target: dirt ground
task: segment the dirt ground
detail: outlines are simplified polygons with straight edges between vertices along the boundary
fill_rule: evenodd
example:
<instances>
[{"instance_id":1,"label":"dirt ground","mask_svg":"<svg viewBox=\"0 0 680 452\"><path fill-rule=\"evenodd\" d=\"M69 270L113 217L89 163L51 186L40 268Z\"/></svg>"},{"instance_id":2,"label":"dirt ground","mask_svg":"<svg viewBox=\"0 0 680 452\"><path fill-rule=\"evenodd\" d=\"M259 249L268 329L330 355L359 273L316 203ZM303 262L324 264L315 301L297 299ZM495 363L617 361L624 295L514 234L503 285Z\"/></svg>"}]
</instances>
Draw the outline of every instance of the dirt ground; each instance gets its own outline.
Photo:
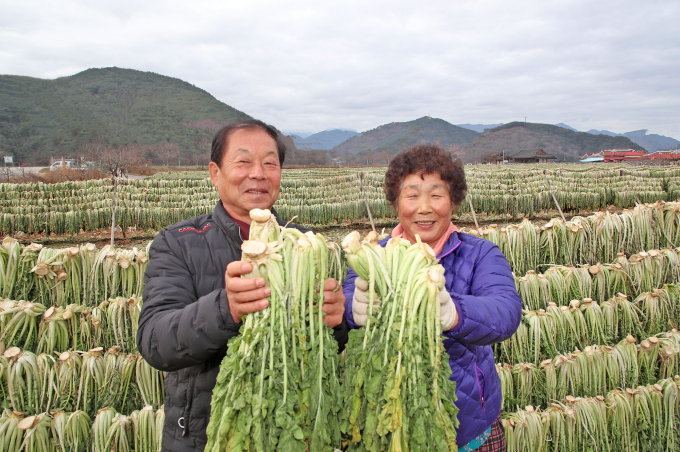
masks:
<instances>
[{"instance_id":1,"label":"dirt ground","mask_svg":"<svg viewBox=\"0 0 680 452\"><path fill-rule=\"evenodd\" d=\"M100 247L110 243L111 235L110 230L101 229L93 232L82 232L77 235L57 235L53 233L48 236L44 234L30 234L16 235L13 237L23 244L36 243L52 247L65 247L79 245L87 243L93 243ZM120 227L118 227L114 235L114 242L115 246L125 248L130 248L134 246L145 246L147 242L151 240L156 236L157 232L153 231L137 231L129 227L124 236Z\"/></svg>"}]
</instances>

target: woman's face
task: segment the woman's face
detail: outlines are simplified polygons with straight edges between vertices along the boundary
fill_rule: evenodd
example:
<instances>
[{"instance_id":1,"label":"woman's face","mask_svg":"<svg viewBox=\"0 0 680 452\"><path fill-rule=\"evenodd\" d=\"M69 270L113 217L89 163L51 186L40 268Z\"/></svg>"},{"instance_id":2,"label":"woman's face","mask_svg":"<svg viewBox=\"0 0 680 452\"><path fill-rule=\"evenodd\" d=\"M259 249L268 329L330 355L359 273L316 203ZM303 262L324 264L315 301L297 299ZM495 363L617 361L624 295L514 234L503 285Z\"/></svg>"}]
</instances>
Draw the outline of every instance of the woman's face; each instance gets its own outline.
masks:
<instances>
[{"instance_id":1,"label":"woman's face","mask_svg":"<svg viewBox=\"0 0 680 452\"><path fill-rule=\"evenodd\" d=\"M438 241L448 228L453 212L453 207L450 194L445 183L437 172L433 174L426 174L421 178L421 174L410 174L404 179L397 202L397 211L400 222L404 230L404 238L412 243L416 242L414 235L418 234L423 242L427 243L434 248Z\"/></svg>"}]
</instances>

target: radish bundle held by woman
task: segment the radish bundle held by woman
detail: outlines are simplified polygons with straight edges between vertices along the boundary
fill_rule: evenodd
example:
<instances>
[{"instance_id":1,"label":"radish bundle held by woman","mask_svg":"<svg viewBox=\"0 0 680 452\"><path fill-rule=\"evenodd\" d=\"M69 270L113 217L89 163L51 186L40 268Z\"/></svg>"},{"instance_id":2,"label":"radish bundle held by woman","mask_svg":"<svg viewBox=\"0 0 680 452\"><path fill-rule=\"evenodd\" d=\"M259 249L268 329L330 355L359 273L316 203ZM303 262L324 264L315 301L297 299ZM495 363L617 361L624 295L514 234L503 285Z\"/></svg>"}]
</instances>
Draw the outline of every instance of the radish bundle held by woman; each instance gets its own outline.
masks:
<instances>
[{"instance_id":1,"label":"radish bundle held by woman","mask_svg":"<svg viewBox=\"0 0 680 452\"><path fill-rule=\"evenodd\" d=\"M343 430L350 438L350 450L423 450L456 451L455 428L457 424L455 401L455 382L449 380L451 373L440 335L440 291L444 286L444 268L437 264L432 248L418 239L414 245L398 237L391 239L384 249L378 244L376 234L372 233L361 243L357 232L353 232L342 241L351 266L361 277L362 290L368 294L365 305L365 327L351 335L343 365L343 387L342 394L345 410L341 413ZM378 300L377 293L383 301L376 307Z\"/></svg>"},{"instance_id":2,"label":"radish bundle held by woman","mask_svg":"<svg viewBox=\"0 0 680 452\"><path fill-rule=\"evenodd\" d=\"M227 356L222 362L213 395L206 451L331 451L340 446L340 432L336 420L339 405L335 399L339 391L337 343L332 335L332 331L323 321L323 290L319 291L329 272L329 247L322 236L279 227L269 211L253 210L250 215L254 221L250 230L250 239L242 244L243 258L254 266L250 276L263 277L271 288L268 309L245 316L242 334L230 341Z\"/></svg>"},{"instance_id":3,"label":"radish bundle held by woman","mask_svg":"<svg viewBox=\"0 0 680 452\"><path fill-rule=\"evenodd\" d=\"M356 372L353 393L349 394L347 369L358 365L350 359L343 380L343 398L348 416L341 424L352 450L429 450L454 450L447 441L450 437L433 414L439 396L444 407L454 399L442 400L449 392L449 385L434 385L445 375L455 382L455 401L458 423L455 439L460 451L499 451L505 449L503 430L499 419L502 397L491 345L511 337L521 321L521 303L507 259L492 242L467 234L459 233L451 221L453 211L464 201L467 188L462 163L437 146L418 146L401 152L393 158L385 175L385 193L398 215L400 223L392 233L392 238L379 241L379 246L360 245L360 250L350 252L350 270L343 286L346 300L345 317L350 327L365 329L351 332L347 359L354 355L356 347L374 357ZM438 315L431 323L439 328L433 346L442 342L450 369L439 368L439 380L428 370L427 363L439 364L431 359L431 350L406 334L395 336L392 328L415 333L431 322L420 312L430 301L423 305L422 295L409 293L420 277L416 268L402 267L407 261L405 244L403 257L391 250L395 241L422 248L421 242L430 245L444 270L440 283ZM382 257L366 260L370 262L385 261L384 269L378 265L366 272L352 255L370 252ZM386 352L390 356L402 355L402 366L408 366L403 377L390 367L382 368ZM384 325L387 313L395 302L403 307ZM396 400L395 396L415 401L400 407L388 405ZM394 282L405 277L412 281L408 289ZM402 382L382 379L383 374L403 378ZM398 383L402 385L398 391L380 393L377 389L396 388ZM371 352L372 348L383 349L381 357ZM386 327L384 339L380 333ZM368 340L358 340L363 334ZM409 354L415 363L409 364Z\"/></svg>"}]
</instances>

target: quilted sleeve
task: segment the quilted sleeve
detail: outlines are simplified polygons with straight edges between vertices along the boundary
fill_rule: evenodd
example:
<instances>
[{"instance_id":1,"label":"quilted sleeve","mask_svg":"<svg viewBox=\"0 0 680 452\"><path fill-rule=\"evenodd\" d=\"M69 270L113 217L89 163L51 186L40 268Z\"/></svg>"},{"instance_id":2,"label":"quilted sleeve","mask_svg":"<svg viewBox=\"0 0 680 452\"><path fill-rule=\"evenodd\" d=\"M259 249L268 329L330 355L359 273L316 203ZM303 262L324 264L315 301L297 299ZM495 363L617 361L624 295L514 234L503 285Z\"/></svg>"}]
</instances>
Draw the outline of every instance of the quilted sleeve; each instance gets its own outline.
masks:
<instances>
[{"instance_id":1,"label":"quilted sleeve","mask_svg":"<svg viewBox=\"0 0 680 452\"><path fill-rule=\"evenodd\" d=\"M360 328L359 325L355 324L353 320L352 305L355 287L355 280L358 276L354 270L350 267L343 283L343 292L345 296L345 311L344 316L347 323L349 329L355 329Z\"/></svg>"},{"instance_id":2,"label":"quilted sleeve","mask_svg":"<svg viewBox=\"0 0 680 452\"><path fill-rule=\"evenodd\" d=\"M445 337L454 339L461 343L479 345L489 345L503 341L512 336L518 327L521 320L522 303L516 289L510 266L506 258L493 243L485 241L473 269L470 295L462 295L450 291L454 303L459 315L459 322L457 326L450 330L443 333Z\"/></svg>"},{"instance_id":3,"label":"quilted sleeve","mask_svg":"<svg viewBox=\"0 0 680 452\"><path fill-rule=\"evenodd\" d=\"M224 349L229 339L237 335L241 324L235 323L230 314L225 289L216 290L197 299L191 274L184 261L180 258L181 252L174 238L164 229L155 239L150 249L150 260L144 276L145 286L137 336L138 349L145 360L152 366L163 371L174 371L200 363L207 360Z\"/></svg>"}]
</instances>

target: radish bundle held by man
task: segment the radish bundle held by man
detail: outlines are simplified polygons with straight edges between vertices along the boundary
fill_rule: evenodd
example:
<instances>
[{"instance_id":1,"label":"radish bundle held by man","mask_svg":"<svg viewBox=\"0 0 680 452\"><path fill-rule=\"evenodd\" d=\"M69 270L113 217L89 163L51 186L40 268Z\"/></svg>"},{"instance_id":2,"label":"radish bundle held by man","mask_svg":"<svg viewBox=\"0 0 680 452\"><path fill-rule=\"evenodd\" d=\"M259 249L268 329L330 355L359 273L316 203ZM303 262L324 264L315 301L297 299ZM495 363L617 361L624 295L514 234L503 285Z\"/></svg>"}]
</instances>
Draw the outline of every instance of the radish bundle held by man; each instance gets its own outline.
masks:
<instances>
[{"instance_id":1,"label":"radish bundle held by man","mask_svg":"<svg viewBox=\"0 0 680 452\"><path fill-rule=\"evenodd\" d=\"M212 393L230 339L239 335L242 319L245 315L265 309L269 304L268 298L273 292L262 277L241 277L252 272L253 264L241 260L241 245L249 236L251 224L249 212L254 209L271 209L278 198L285 147L276 130L259 121L249 120L229 125L218 132L212 142L210 176L221 197L213 212L162 229L149 249L150 260L145 273L144 302L140 315L137 342L140 353L151 366L166 372L165 387L165 421L162 450L176 452L203 451L207 443L206 431L210 418ZM347 326L343 319L344 297L335 279L327 279L319 290L323 295L323 322L334 330L334 336L341 348L347 340ZM288 228L296 228L303 234L307 229L291 224ZM282 226L286 223L277 218L277 223Z\"/></svg>"},{"instance_id":2,"label":"radish bundle held by man","mask_svg":"<svg viewBox=\"0 0 680 452\"><path fill-rule=\"evenodd\" d=\"M246 317L241 335L230 341L228 353L221 366L213 396L206 451L214 452L229 451L331 451L340 446L340 432L336 420L339 407L336 398L339 391L337 343L331 334L332 330L323 323L323 293L316 292L328 275L330 266L328 246L323 236L280 227L268 211L254 210L250 213L254 221L250 231L250 239L242 244L243 260L252 263L254 269L249 276L264 277L272 290L269 307Z\"/></svg>"},{"instance_id":3,"label":"radish bundle held by man","mask_svg":"<svg viewBox=\"0 0 680 452\"><path fill-rule=\"evenodd\" d=\"M418 146L401 152L392 159L385 176L385 193L397 212L400 223L392 233L392 239L381 240L378 244L385 246L389 240L405 240L411 244L426 243L431 247L444 270L444 286L439 292L439 314L444 348L448 355L452 381L455 381L459 425L456 429L456 441L460 450L497 451L506 449L500 418L502 396L491 345L509 338L517 328L521 319L521 300L517 293L509 264L496 245L486 240L458 232L451 220L453 212L464 200L467 188L462 164L443 149L435 146ZM341 427L350 440L349 446L354 450L444 450L448 445L423 444L422 434L429 434L417 424L417 413L401 415L401 422L384 423L387 418L399 420L389 409L376 413L375 407L392 401L397 392L377 394L378 399L365 404L358 398L376 391L373 385L396 386L395 382L380 383L376 373L357 374L357 396L351 395L345 410L353 409L348 419L344 419ZM376 292L386 298L384 312L381 303L374 293L376 282L363 280L361 271L349 271L343 287L346 299L345 316L351 328L365 327L372 335L380 330L373 323L384 322L391 305L382 288ZM411 387L422 394L423 410L432 409L426 396L435 392L433 376L407 370L402 378L413 380ZM348 358L356 347L382 347L378 340L357 343L357 333L351 332ZM403 335L392 341L390 347L402 351L403 356L410 345ZM383 359L373 358L366 368L382 372ZM399 427L412 435L408 438L401 434L402 444L394 444L395 433ZM405 304L401 319L394 315L399 322L404 322L403 315L416 315L411 304ZM382 249L372 246L376 253L385 252L385 262L395 261L387 258L389 246ZM431 426L432 438L449 438ZM405 330L413 328L413 319L406 318ZM380 271L375 270L377 285L383 284ZM431 385L426 389L419 389L424 378ZM343 397L347 397L346 378L343 382ZM422 361L426 362L430 357L423 351ZM399 296L400 286L391 288ZM446 394L446 386L440 385L441 392ZM362 406L357 413L355 404Z\"/></svg>"}]
</instances>

